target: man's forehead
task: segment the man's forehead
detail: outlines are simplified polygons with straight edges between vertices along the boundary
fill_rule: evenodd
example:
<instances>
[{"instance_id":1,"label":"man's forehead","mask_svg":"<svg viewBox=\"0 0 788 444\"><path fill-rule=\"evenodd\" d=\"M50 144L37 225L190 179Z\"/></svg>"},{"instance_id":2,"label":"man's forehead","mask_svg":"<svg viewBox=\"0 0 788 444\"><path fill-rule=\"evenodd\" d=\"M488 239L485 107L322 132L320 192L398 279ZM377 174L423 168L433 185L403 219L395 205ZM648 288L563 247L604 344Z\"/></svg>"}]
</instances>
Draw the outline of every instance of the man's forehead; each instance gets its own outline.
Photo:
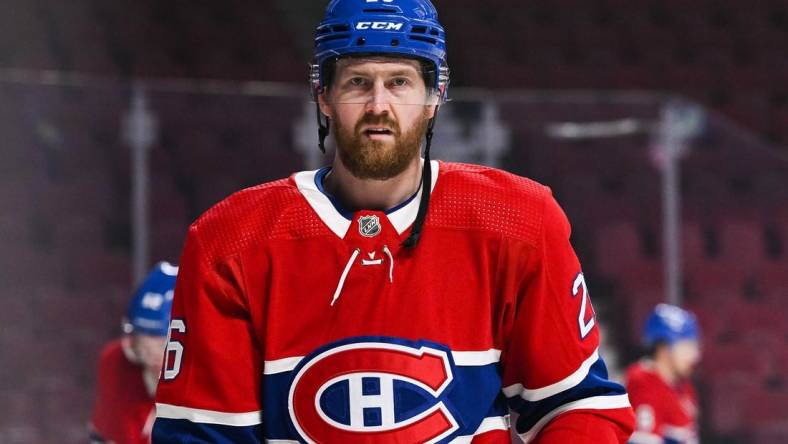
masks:
<instances>
[{"instance_id":1,"label":"man's forehead","mask_svg":"<svg viewBox=\"0 0 788 444\"><path fill-rule=\"evenodd\" d=\"M416 72L422 72L422 67L419 61L410 58L398 57L369 56L371 57L362 57L342 58L337 61L337 68L344 69L353 68L353 70L372 70L376 71L383 70L412 70Z\"/></svg>"}]
</instances>

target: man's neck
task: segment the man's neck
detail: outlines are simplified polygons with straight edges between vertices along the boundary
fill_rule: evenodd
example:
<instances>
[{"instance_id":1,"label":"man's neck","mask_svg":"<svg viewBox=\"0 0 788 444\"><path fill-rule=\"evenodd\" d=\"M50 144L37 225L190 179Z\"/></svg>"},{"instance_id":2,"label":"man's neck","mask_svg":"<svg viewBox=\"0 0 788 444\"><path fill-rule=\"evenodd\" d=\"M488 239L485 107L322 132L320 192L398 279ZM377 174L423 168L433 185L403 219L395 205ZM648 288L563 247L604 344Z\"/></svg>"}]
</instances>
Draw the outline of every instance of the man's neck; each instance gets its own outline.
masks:
<instances>
[{"instance_id":1,"label":"man's neck","mask_svg":"<svg viewBox=\"0 0 788 444\"><path fill-rule=\"evenodd\" d=\"M421 180L422 159L416 158L401 174L386 180L380 180L360 179L355 177L342 163L338 157L334 160L332 172L324 179L324 188L338 200L344 208L350 211L367 210L375 210L384 211L397 206L411 197L418 191Z\"/></svg>"}]
</instances>

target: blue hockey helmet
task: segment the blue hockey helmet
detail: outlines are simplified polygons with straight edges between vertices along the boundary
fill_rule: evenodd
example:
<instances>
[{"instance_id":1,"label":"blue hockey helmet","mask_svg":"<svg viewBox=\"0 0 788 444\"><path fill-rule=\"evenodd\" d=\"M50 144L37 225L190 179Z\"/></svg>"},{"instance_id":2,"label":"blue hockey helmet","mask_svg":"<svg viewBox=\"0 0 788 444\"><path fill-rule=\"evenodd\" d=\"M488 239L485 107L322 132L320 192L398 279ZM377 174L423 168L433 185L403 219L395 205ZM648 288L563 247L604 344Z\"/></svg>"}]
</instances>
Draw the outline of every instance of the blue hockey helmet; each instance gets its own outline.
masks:
<instances>
[{"instance_id":1,"label":"blue hockey helmet","mask_svg":"<svg viewBox=\"0 0 788 444\"><path fill-rule=\"evenodd\" d=\"M670 345L683 340L699 340L700 329L696 318L694 314L677 306L666 304L659 304L649 316L645 324L643 335L643 344L647 347L651 347L660 342Z\"/></svg>"},{"instance_id":2,"label":"blue hockey helmet","mask_svg":"<svg viewBox=\"0 0 788 444\"><path fill-rule=\"evenodd\" d=\"M124 332L128 334L144 334L154 336L167 336L169 328L170 315L178 267L165 262L161 262L155 266L137 289L129 303L123 325Z\"/></svg>"},{"instance_id":3,"label":"blue hockey helmet","mask_svg":"<svg viewBox=\"0 0 788 444\"><path fill-rule=\"evenodd\" d=\"M318 95L326 85L328 62L344 57L391 56L414 58L427 64L427 69L434 73L430 87L437 93L441 101L445 101L449 82L449 71L446 54L445 30L438 20L437 10L429 0L332 0L327 7L325 15L315 32L315 54L310 74L313 92Z\"/></svg>"},{"instance_id":4,"label":"blue hockey helmet","mask_svg":"<svg viewBox=\"0 0 788 444\"><path fill-rule=\"evenodd\" d=\"M450 72L447 61L445 30L439 21L437 11L430 0L331 0L326 9L324 18L315 31L315 53L310 72L310 81L314 98L324 91L336 60L347 57L382 56L412 58L420 61L425 70L425 80L435 103L424 103L438 106L447 99ZM419 241L430 201L431 187L430 149L435 121L434 116L427 125L422 178L422 194L418 213L410 235L403 245L413 249ZM329 119L323 117L318 104L317 111L319 149L325 153L325 141L330 131Z\"/></svg>"}]
</instances>

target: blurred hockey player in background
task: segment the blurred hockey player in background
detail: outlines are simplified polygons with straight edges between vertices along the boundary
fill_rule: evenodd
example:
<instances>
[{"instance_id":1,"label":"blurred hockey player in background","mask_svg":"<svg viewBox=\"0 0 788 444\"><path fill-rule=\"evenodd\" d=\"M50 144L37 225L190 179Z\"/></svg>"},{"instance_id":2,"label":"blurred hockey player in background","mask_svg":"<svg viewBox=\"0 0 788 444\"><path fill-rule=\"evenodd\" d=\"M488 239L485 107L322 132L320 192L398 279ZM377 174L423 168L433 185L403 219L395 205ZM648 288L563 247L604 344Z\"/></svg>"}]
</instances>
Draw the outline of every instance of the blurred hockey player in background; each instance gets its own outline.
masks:
<instances>
[{"instance_id":1,"label":"blurred hockey player in background","mask_svg":"<svg viewBox=\"0 0 788 444\"><path fill-rule=\"evenodd\" d=\"M643 344L647 350L647 357L629 367L626 376L626 383L632 405L636 412L637 428L630 441L634 444L690 444L698 442L697 429L697 395L690 380L693 370L700 359L699 328L696 318L692 313L673 305L659 304L647 319L643 335Z\"/></svg>"},{"instance_id":2,"label":"blurred hockey player in background","mask_svg":"<svg viewBox=\"0 0 788 444\"><path fill-rule=\"evenodd\" d=\"M165 348L173 296L178 268L164 261L155 266L133 295L123 322L123 336L109 343L102 351L98 366L96 401L91 421L91 443L140 444L149 444L155 413L154 396L162 365L163 352Z\"/></svg>"}]
</instances>

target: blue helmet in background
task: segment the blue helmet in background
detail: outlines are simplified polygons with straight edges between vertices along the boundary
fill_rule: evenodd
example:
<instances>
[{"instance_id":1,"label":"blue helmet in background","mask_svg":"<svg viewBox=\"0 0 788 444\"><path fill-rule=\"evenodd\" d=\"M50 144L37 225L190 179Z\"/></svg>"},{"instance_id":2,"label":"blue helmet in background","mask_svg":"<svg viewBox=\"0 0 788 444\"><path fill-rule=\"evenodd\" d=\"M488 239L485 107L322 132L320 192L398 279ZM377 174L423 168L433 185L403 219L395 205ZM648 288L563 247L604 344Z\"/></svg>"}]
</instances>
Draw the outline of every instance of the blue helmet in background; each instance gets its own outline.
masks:
<instances>
[{"instance_id":1,"label":"blue helmet in background","mask_svg":"<svg viewBox=\"0 0 788 444\"><path fill-rule=\"evenodd\" d=\"M434 73L432 88L439 94L442 101L446 98L449 80L449 71L446 54L445 30L438 20L437 10L429 0L332 0L327 7L324 18L316 29L315 40L315 54L310 77L314 93L319 93L326 85L326 68L331 67L327 62L343 57L362 56L393 56L414 58L425 62Z\"/></svg>"},{"instance_id":2,"label":"blue helmet in background","mask_svg":"<svg viewBox=\"0 0 788 444\"><path fill-rule=\"evenodd\" d=\"M660 342L670 345L683 340L699 340L700 329L696 318L694 314L677 306L666 304L659 304L649 316L646 322L643 334L643 345L647 347L651 347Z\"/></svg>"},{"instance_id":3,"label":"blue helmet in background","mask_svg":"<svg viewBox=\"0 0 788 444\"><path fill-rule=\"evenodd\" d=\"M170 316L178 267L165 262L161 262L155 266L135 292L128 306L123 325L124 332L128 334L142 334L154 336L167 336L169 328Z\"/></svg>"}]
</instances>

